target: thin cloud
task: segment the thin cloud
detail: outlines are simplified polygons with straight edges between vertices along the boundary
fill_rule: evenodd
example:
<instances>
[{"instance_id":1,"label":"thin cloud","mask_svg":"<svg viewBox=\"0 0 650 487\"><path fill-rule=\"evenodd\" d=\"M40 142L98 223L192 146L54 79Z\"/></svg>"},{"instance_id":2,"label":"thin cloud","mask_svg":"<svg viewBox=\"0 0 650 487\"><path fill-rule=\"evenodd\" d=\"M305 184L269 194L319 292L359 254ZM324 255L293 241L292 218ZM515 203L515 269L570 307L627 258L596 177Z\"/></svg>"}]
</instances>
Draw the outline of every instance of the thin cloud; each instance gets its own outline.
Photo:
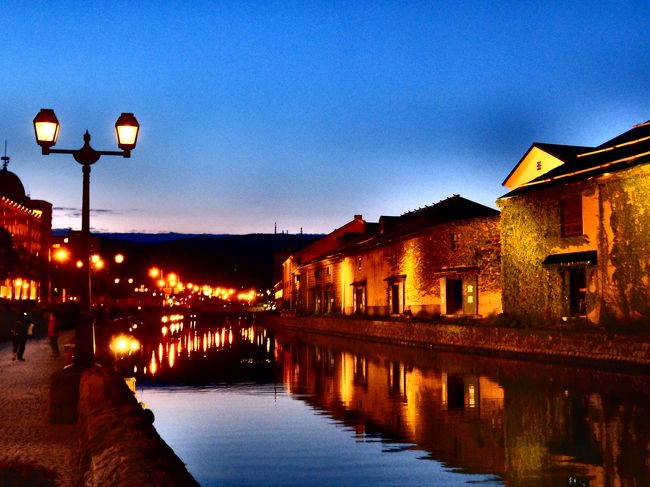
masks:
<instances>
[{"instance_id":1,"label":"thin cloud","mask_svg":"<svg viewBox=\"0 0 650 487\"><path fill-rule=\"evenodd\" d=\"M73 207L54 207L53 211L57 217L81 217L81 209ZM91 215L114 215L118 216L137 211L133 209L91 209L90 212Z\"/></svg>"}]
</instances>

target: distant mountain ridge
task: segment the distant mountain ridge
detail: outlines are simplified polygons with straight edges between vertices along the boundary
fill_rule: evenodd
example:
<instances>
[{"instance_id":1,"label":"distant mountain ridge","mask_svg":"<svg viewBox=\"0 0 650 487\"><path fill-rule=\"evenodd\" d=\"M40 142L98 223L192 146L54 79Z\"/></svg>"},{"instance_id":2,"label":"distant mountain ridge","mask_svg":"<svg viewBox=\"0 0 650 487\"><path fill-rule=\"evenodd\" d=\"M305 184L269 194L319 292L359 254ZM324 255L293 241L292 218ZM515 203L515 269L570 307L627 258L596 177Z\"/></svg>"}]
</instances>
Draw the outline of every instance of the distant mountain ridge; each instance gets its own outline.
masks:
<instances>
[{"instance_id":1,"label":"distant mountain ridge","mask_svg":"<svg viewBox=\"0 0 650 487\"><path fill-rule=\"evenodd\" d=\"M91 232L94 236L137 243L159 243L176 240L198 237L224 237L231 236L231 234L192 234L172 232L151 233L139 232ZM55 236L64 236L69 233L70 229L53 229L51 233Z\"/></svg>"},{"instance_id":2,"label":"distant mountain ridge","mask_svg":"<svg viewBox=\"0 0 650 487\"><path fill-rule=\"evenodd\" d=\"M146 280L148 270L152 267L161 267L166 271L179 273L185 282L203 282L236 287L256 287L262 289L271 288L275 282L281 278L278 273L282 261L291 253L299 250L324 236L319 234L251 234L243 235L162 233L158 234L140 233L93 233L93 237L97 238L99 245L99 253L106 256L121 253L125 255L125 268L142 280ZM66 236L68 231L54 230L53 235Z\"/></svg>"}]
</instances>

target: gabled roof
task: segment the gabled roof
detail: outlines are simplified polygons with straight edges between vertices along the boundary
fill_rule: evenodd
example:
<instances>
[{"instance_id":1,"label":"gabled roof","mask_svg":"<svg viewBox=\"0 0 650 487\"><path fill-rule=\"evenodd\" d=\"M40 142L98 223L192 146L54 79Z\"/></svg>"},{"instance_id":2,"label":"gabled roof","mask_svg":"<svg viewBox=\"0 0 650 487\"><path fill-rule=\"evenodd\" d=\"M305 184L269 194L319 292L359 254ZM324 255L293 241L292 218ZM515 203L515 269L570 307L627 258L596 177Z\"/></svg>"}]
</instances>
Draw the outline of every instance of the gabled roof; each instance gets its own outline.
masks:
<instances>
[{"instance_id":1,"label":"gabled roof","mask_svg":"<svg viewBox=\"0 0 650 487\"><path fill-rule=\"evenodd\" d=\"M534 142L511 171L502 183L502 185L510 188L519 186L523 183L516 184L523 176L526 183L530 180L525 175L532 173L531 165L534 161L538 161L542 158L546 159L542 174L546 173L549 169L559 166L568 162L575 158L577 154L594 149L592 147L576 146ZM546 155L540 155L540 151ZM538 166L537 170L543 169Z\"/></svg>"},{"instance_id":2,"label":"gabled roof","mask_svg":"<svg viewBox=\"0 0 650 487\"><path fill-rule=\"evenodd\" d=\"M499 199L505 198L551 186L576 181L607 172L613 172L633 166L650 162L650 121L635 126L630 130L596 147L591 148L585 147L571 156L569 151L562 153L565 157L564 163L533 179L520 185ZM577 146L567 146L577 148Z\"/></svg>"}]
</instances>

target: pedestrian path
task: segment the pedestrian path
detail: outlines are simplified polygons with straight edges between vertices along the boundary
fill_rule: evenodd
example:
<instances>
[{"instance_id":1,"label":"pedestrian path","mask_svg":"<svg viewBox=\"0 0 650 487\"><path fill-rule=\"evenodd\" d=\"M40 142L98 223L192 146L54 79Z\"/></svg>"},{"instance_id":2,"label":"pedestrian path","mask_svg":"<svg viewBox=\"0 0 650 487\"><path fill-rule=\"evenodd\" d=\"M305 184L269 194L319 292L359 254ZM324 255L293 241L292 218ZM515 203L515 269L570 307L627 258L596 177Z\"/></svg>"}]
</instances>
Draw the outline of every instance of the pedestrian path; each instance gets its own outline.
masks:
<instances>
[{"instance_id":1,"label":"pedestrian path","mask_svg":"<svg viewBox=\"0 0 650 487\"><path fill-rule=\"evenodd\" d=\"M46 479L54 478L51 484L46 481L40 485L54 485L64 487L77 487L80 483L80 456L77 425L52 425L49 419L50 381L53 373L62 370L66 362L65 353L56 358L52 356L47 337L41 338L30 338L27 343L23 361L12 361L12 348L10 342L0 343L0 486L13 471L16 465L28 472L33 471L41 472ZM60 339L61 349L73 336L72 330L63 333Z\"/></svg>"}]
</instances>

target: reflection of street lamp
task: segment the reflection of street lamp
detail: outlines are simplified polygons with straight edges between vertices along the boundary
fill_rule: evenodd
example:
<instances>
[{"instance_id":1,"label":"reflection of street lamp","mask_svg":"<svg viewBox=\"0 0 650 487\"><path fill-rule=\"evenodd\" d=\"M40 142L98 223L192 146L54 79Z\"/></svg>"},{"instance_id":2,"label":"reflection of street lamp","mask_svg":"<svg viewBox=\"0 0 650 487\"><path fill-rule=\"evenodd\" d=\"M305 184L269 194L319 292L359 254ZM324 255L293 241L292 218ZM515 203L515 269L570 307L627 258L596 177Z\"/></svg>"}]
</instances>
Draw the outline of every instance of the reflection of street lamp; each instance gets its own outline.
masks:
<instances>
[{"instance_id":1,"label":"reflection of street lamp","mask_svg":"<svg viewBox=\"0 0 650 487\"><path fill-rule=\"evenodd\" d=\"M89 260L90 253L89 196L89 189L91 165L97 162L102 155L121 156L127 158L131 156L131 150L136 147L139 125L132 113L122 113L116 122L115 126L118 146L122 151L97 151L90 146L90 135L87 130L83 136L84 144L80 149L72 150L51 148L56 144L60 126L53 109L41 109L34 119L33 123L37 142L41 147L43 155L57 154L70 154L83 168L82 226L81 230L82 250L82 260L84 272L84 283L81 294L82 314L76 333L74 362L80 366L90 366L94 361L94 333L91 315L91 278Z\"/></svg>"}]
</instances>

